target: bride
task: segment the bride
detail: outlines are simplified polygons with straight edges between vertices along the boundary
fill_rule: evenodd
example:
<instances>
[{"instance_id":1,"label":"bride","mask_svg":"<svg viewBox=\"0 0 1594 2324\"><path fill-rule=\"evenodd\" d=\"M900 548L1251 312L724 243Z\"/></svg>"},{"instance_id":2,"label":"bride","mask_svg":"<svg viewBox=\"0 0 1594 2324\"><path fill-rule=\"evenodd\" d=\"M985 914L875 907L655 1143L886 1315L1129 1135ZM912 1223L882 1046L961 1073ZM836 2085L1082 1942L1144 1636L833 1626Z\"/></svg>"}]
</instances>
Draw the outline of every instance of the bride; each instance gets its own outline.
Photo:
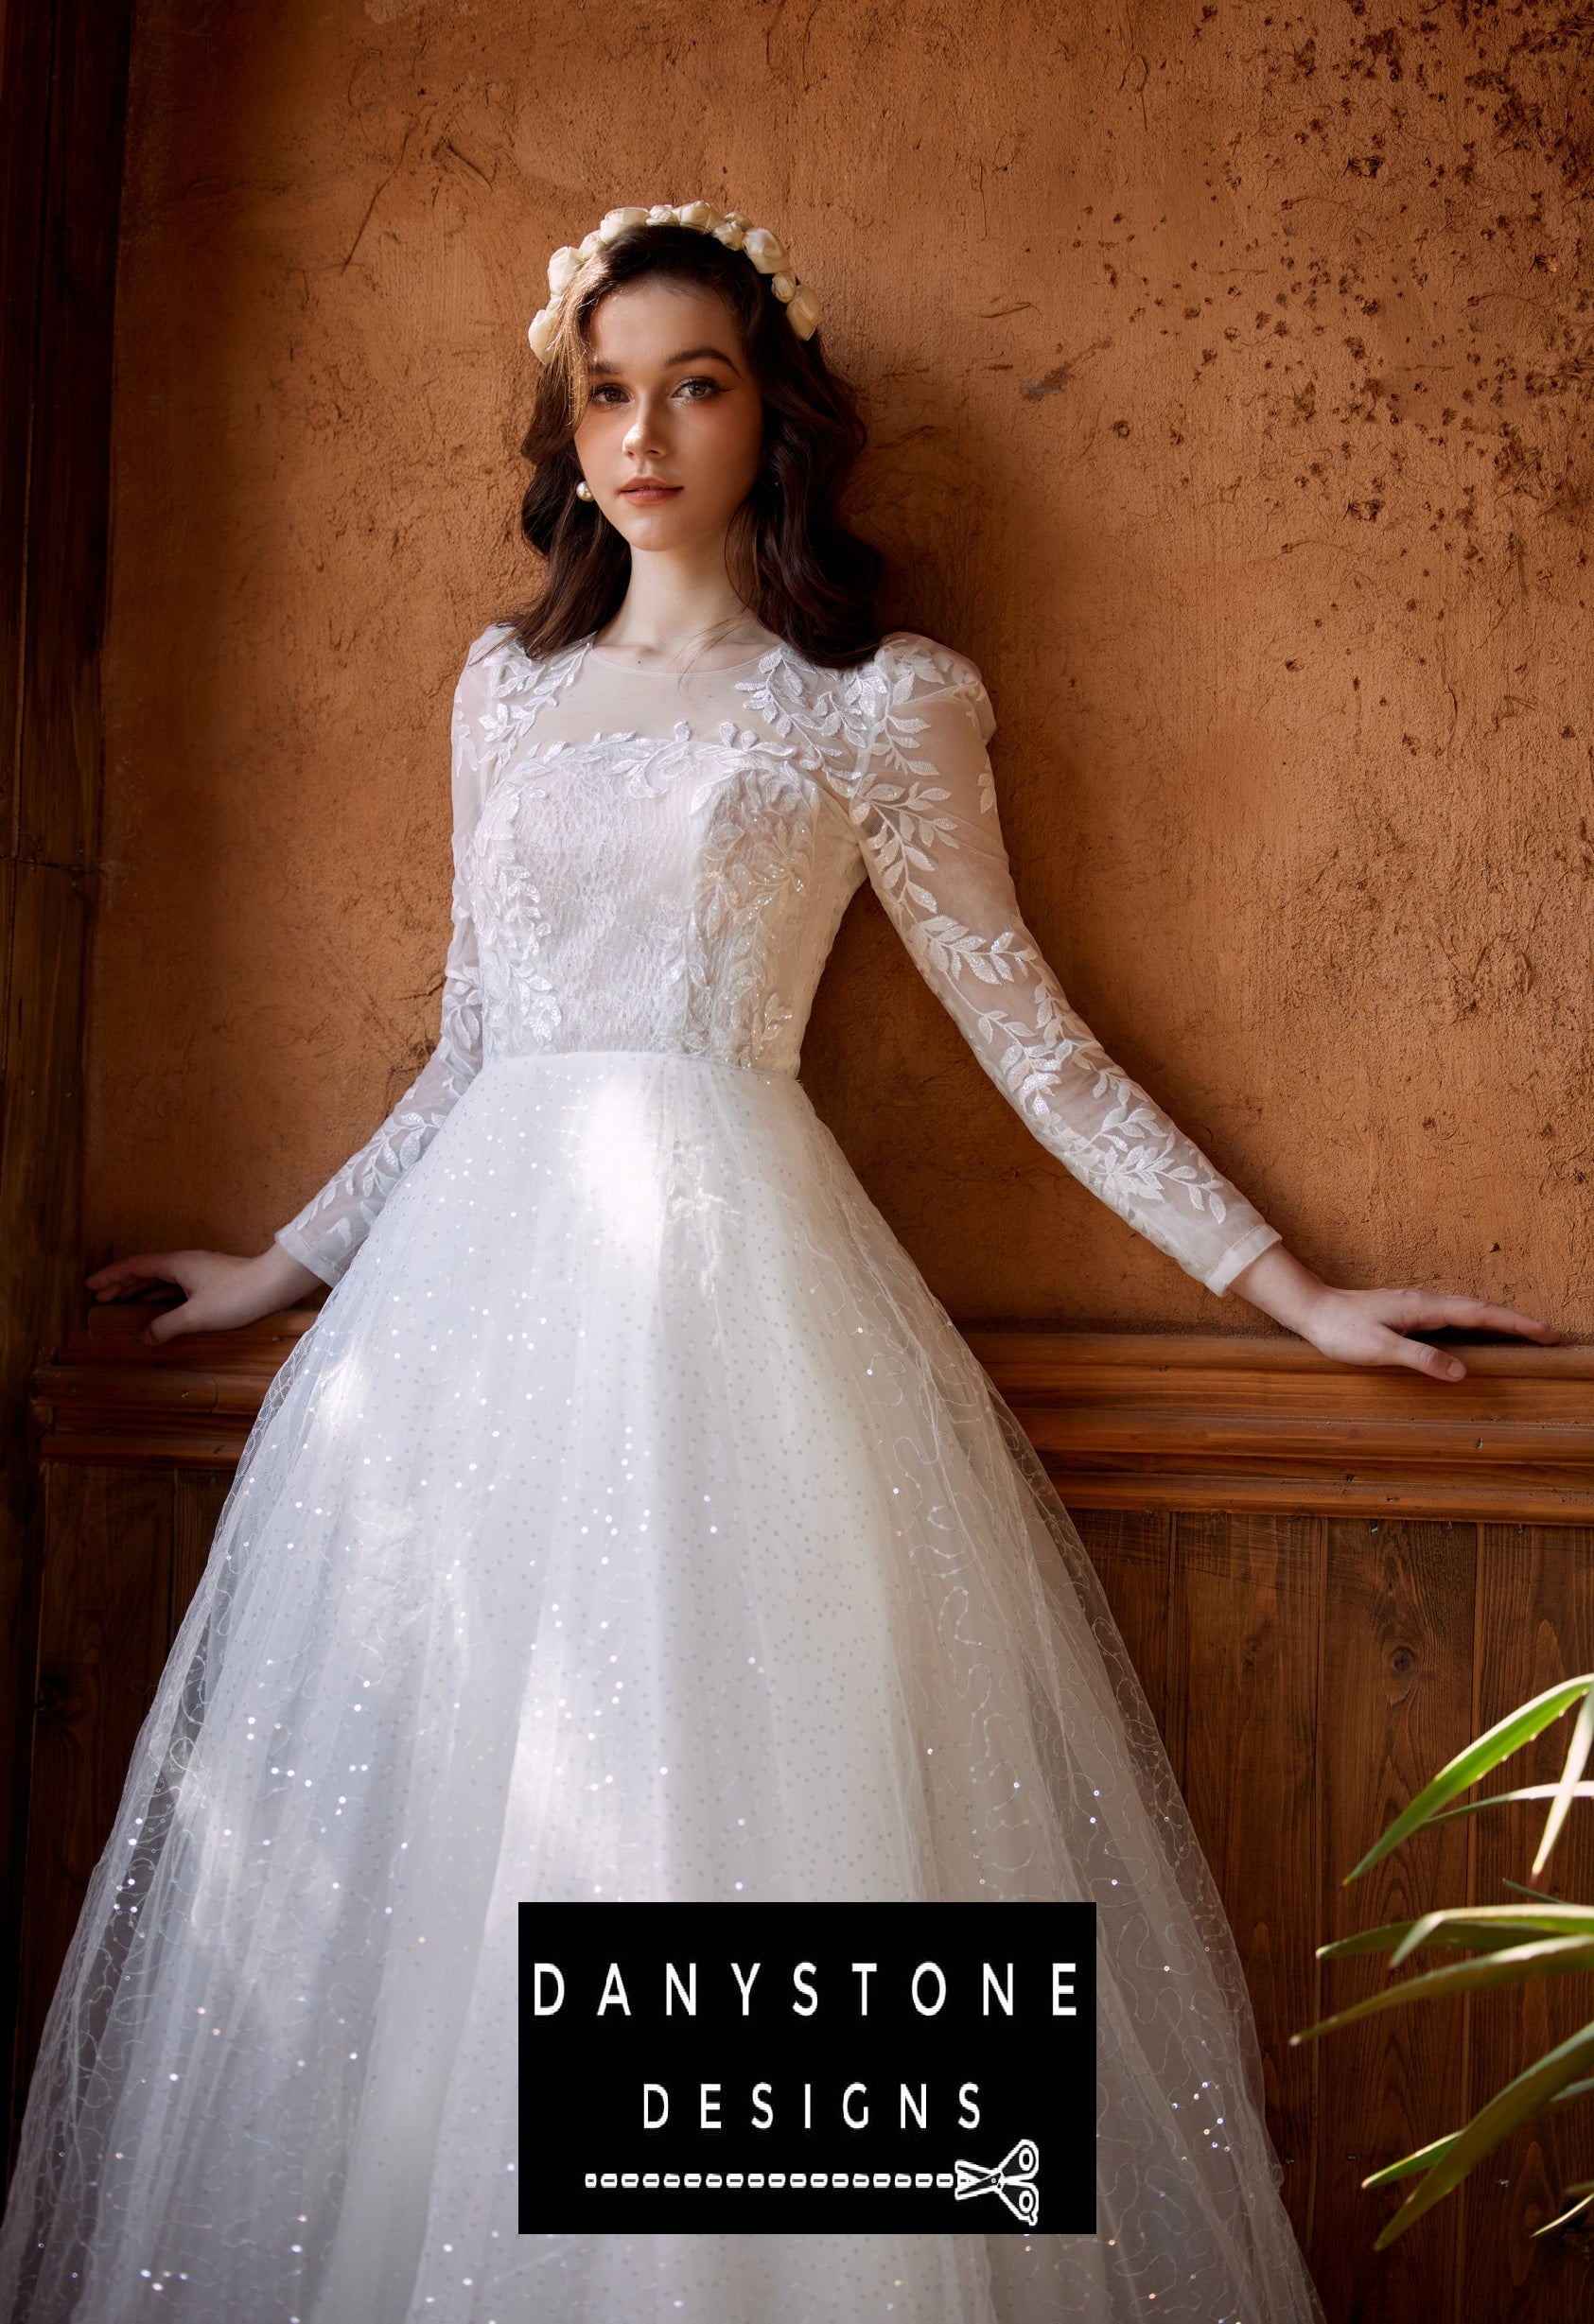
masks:
<instances>
[{"instance_id":1,"label":"bride","mask_svg":"<svg viewBox=\"0 0 1594 2324\"><path fill-rule=\"evenodd\" d=\"M1346 1361L1459 1377L1459 1359L1409 1335L1452 1324L1552 1339L1543 1323L1462 1298L1326 1287L1089 1035L1018 913L986 752L993 717L976 670L954 650L874 626L875 557L837 515L862 429L817 338L818 306L771 233L700 205L619 212L551 266L523 529L548 568L541 598L470 647L453 716L453 921L436 1053L376 1137L254 1258L187 1250L127 1258L89 1279L99 1299L178 1285L148 1338L238 1325L333 1285L268 1395L149 1714L46 2021L0 2245L0 2289L12 2320L114 2324L158 2313L211 2324L1033 2324L1064 2317L1291 2324L1320 2313L1281 2202L1238 1960L1166 1761L1077 1534L1013 1422L813 1111L796 1075L808 1007L847 901L866 878L987 1071L1048 1151L1182 1267ZM1098 2234L522 2236L517 2232L517 1906L584 1898L1095 1900L1099 1920Z\"/></svg>"}]
</instances>

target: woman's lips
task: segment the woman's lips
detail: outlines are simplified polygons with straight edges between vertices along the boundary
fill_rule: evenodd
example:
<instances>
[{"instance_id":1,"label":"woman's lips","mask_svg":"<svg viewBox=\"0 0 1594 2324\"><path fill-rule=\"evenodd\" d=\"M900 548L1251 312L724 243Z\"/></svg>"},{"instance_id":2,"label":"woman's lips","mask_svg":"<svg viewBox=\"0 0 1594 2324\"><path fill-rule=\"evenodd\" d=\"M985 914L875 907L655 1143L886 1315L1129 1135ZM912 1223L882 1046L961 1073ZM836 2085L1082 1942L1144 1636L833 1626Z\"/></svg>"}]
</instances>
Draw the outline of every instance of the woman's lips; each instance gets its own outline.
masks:
<instances>
[{"instance_id":1,"label":"woman's lips","mask_svg":"<svg viewBox=\"0 0 1594 2324\"><path fill-rule=\"evenodd\" d=\"M644 504L661 501L676 496L682 488L655 480L640 480L622 488L620 496Z\"/></svg>"}]
</instances>

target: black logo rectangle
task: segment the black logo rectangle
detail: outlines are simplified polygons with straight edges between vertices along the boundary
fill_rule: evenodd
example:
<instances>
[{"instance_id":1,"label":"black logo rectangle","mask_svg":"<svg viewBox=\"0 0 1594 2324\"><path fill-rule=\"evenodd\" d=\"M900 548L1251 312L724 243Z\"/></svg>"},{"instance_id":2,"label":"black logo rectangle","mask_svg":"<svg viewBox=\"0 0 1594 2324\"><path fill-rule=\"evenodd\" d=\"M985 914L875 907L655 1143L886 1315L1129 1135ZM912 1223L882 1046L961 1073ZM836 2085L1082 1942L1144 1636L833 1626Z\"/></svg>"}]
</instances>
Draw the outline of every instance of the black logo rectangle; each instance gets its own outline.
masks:
<instances>
[{"instance_id":1,"label":"black logo rectangle","mask_svg":"<svg viewBox=\"0 0 1594 2324\"><path fill-rule=\"evenodd\" d=\"M688 1904L600 1903L520 1907L520 2228L522 2232L1095 2232L1095 1906Z\"/></svg>"}]
</instances>

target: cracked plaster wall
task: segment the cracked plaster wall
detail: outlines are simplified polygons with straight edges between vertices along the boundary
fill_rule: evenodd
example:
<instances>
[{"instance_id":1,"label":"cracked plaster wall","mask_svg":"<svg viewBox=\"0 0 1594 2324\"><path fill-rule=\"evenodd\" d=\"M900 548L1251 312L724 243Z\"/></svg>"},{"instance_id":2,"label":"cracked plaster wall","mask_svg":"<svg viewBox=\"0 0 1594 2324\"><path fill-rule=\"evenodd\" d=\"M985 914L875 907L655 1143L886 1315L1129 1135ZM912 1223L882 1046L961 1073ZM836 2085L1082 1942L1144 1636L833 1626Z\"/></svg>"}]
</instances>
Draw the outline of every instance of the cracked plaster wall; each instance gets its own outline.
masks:
<instances>
[{"instance_id":1,"label":"cracked plaster wall","mask_svg":"<svg viewBox=\"0 0 1594 2324\"><path fill-rule=\"evenodd\" d=\"M466 642L528 585L513 530L531 362L523 336L548 253L618 200L730 200L785 235L826 302L828 345L864 389L876 437L865 514L899 561L890 614L972 653L996 698L996 768L1021 897L1054 963L1097 1030L1313 1262L1343 1278L1472 1285L1594 1328L1589 1284L1591 750L1588 615L1594 375L1594 13L1552 6L1042 6L921 0L636 0L616 11L439 0L144 0L137 35L119 302L105 862L92 1048L88 1208L95 1253L178 1240L253 1249L367 1133L430 1046L447 922L447 706ZM1242 1324L1075 1187L1003 1106L865 896L846 921L809 1033L804 1080L878 1201L957 1316Z\"/></svg>"}]
</instances>

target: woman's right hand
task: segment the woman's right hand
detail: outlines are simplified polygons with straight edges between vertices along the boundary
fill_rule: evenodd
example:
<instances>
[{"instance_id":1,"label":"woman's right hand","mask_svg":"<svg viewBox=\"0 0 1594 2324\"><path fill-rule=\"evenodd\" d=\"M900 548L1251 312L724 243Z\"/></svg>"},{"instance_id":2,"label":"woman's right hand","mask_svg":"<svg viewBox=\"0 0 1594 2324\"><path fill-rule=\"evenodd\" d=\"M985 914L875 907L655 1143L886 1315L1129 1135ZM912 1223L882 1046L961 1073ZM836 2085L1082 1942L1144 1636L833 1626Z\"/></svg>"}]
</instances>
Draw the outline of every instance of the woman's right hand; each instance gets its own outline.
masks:
<instances>
[{"instance_id":1,"label":"woman's right hand","mask_svg":"<svg viewBox=\"0 0 1594 2324\"><path fill-rule=\"evenodd\" d=\"M157 1345L189 1333L236 1329L303 1300L309 1291L324 1288L324 1281L274 1243L253 1259L200 1249L137 1254L103 1267L85 1280L98 1302L132 1298L159 1284L174 1284L185 1295L182 1302L157 1312L141 1337L146 1343Z\"/></svg>"}]
</instances>

